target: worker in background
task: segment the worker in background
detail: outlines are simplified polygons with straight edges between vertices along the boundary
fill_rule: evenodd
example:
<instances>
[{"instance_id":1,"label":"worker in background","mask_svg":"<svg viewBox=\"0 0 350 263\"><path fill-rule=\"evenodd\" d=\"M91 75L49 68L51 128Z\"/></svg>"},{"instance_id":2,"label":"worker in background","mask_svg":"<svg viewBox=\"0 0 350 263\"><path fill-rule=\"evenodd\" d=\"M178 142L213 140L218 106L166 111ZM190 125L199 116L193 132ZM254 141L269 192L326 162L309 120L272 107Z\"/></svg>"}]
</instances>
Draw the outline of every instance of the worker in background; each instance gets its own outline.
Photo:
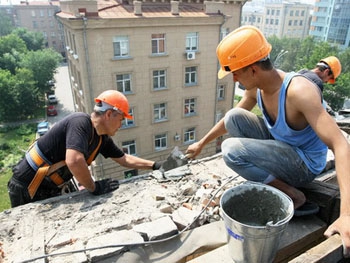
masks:
<instances>
[{"instance_id":1,"label":"worker in background","mask_svg":"<svg viewBox=\"0 0 350 263\"><path fill-rule=\"evenodd\" d=\"M85 188L94 195L98 195L110 192L118 188L119 184L117 180L106 179L98 181L93 180L88 167L100 152L106 158L110 158L122 166L138 169L160 169L161 163L136 157L125 153L114 144L112 138L121 126L124 118L132 119L129 113L129 105L126 97L121 93L115 90L107 90L99 95L95 100L94 110L91 115L79 112L69 115L54 125L45 135L41 137L30 147L25 156L13 169L13 175L8 184L8 189L12 207L60 195L64 188L73 176Z\"/></svg>"},{"instance_id":2,"label":"worker in background","mask_svg":"<svg viewBox=\"0 0 350 263\"><path fill-rule=\"evenodd\" d=\"M341 71L341 64L338 58L334 56L330 56L323 59L322 59L317 63L315 68L311 70L305 69L303 69L298 72L313 82L319 87L321 95L322 102L324 103L327 111L330 115L335 116L335 114L333 111L323 99L322 93L324 88L323 83L335 84L336 78L340 75Z\"/></svg>"},{"instance_id":3,"label":"worker in background","mask_svg":"<svg viewBox=\"0 0 350 263\"><path fill-rule=\"evenodd\" d=\"M306 69L303 69L298 72L299 73L303 75L315 83L319 88L322 93L323 91L323 83L335 84L336 78L340 75L342 67L340 62L338 58L334 56L330 56L320 60L316 65L314 69L310 70Z\"/></svg>"},{"instance_id":4,"label":"worker in background","mask_svg":"<svg viewBox=\"0 0 350 263\"><path fill-rule=\"evenodd\" d=\"M227 133L231 136L222 142L221 146L223 158L227 166L247 180L268 184L280 190L289 196L293 201L296 215L305 215L314 213L318 211L312 204L308 203L303 192L297 189L312 181L322 172L326 165L328 148L333 151L335 158L336 172L341 196L340 215L328 228L324 234L328 237L335 233L340 233L344 246L344 254L350 257L350 145L332 117L326 111L318 98L322 98L317 86L303 76L294 72L288 73L275 69L269 57L272 48L260 30L252 26L243 26L228 34L219 44L216 51L221 67L218 73L219 80L231 73L233 80L241 83L246 89L242 98L235 108L228 111L224 117L201 139L188 147L186 153L190 153L194 157L201 153L203 147L216 138ZM261 108L262 118L250 112L256 104Z\"/></svg>"}]
</instances>

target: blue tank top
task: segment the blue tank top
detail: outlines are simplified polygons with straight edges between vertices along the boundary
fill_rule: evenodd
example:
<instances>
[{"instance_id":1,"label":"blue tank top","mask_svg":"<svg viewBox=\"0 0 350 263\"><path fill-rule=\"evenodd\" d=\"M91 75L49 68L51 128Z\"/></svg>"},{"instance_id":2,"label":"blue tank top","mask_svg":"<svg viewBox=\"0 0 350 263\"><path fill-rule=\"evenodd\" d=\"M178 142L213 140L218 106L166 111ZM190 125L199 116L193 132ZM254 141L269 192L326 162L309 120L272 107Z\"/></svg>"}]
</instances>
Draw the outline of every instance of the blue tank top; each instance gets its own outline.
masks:
<instances>
[{"instance_id":1,"label":"blue tank top","mask_svg":"<svg viewBox=\"0 0 350 263\"><path fill-rule=\"evenodd\" d=\"M287 90L290 82L293 77L300 74L292 72L291 73L287 73L282 84L279 96L278 116L275 123L273 124L269 121L269 117L264 109L260 89L257 90L257 99L258 105L262 112L265 123L270 132L275 139L286 143L292 146L302 159L313 174L320 174L326 166L328 148L319 138L310 125L309 125L302 130L295 130L290 128L286 121L285 107Z\"/></svg>"}]
</instances>

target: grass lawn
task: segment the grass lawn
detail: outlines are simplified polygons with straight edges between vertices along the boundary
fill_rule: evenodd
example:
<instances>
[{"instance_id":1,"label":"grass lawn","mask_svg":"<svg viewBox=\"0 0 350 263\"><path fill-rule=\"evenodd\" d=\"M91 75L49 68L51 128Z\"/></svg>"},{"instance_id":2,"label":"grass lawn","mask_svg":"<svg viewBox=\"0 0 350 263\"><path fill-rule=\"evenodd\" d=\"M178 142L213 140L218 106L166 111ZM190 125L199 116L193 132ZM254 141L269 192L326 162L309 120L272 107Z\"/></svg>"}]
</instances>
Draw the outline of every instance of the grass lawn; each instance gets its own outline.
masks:
<instances>
[{"instance_id":1,"label":"grass lawn","mask_svg":"<svg viewBox=\"0 0 350 263\"><path fill-rule=\"evenodd\" d=\"M8 195L7 187L7 183L9 179L12 175L12 168L20 159L24 157L25 152L31 143L35 140L36 124L26 124L13 128L0 128L0 212L10 208L10 201Z\"/></svg>"}]
</instances>

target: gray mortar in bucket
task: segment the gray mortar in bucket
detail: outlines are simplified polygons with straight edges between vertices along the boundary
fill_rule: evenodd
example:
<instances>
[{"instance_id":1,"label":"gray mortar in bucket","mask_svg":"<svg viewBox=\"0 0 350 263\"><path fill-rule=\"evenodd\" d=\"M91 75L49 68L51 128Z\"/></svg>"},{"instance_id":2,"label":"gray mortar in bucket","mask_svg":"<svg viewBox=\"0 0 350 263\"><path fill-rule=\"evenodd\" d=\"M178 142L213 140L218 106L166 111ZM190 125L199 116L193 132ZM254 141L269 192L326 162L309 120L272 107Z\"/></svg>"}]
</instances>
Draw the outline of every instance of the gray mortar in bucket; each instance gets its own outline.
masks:
<instances>
[{"instance_id":1,"label":"gray mortar in bucket","mask_svg":"<svg viewBox=\"0 0 350 263\"><path fill-rule=\"evenodd\" d=\"M275 188L264 184L251 182L248 181L242 184L226 190L221 197L220 203L222 215L227 231L229 252L235 263L250 263L273 262L278 246L280 238L289 221L293 215L293 202L287 195Z\"/></svg>"},{"instance_id":2,"label":"gray mortar in bucket","mask_svg":"<svg viewBox=\"0 0 350 263\"><path fill-rule=\"evenodd\" d=\"M235 196L231 197L231 199L223 205L223 209L229 217L241 223L253 226L266 226L270 221L274 224L281 220L285 218L287 212L282 210L283 204L283 200L278 196L270 191L266 190L265 188L260 190L255 187L245 191Z\"/></svg>"}]
</instances>

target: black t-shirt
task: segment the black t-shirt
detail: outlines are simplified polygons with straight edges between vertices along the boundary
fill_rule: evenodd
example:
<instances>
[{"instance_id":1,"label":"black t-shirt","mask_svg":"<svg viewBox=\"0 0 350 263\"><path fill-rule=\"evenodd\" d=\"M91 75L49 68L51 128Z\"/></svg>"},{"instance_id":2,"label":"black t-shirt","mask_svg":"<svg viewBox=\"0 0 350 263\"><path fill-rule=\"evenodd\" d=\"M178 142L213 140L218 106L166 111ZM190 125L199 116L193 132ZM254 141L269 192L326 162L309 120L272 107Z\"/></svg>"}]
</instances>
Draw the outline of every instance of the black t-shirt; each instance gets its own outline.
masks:
<instances>
[{"instance_id":1,"label":"black t-shirt","mask_svg":"<svg viewBox=\"0 0 350 263\"><path fill-rule=\"evenodd\" d=\"M85 113L73 113L55 124L46 134L38 139L37 143L39 148L47 159L51 162L54 163L65 159L66 149L74 149L84 154L86 161L97 146L99 141L99 137L94 129L89 115ZM112 157L113 158L119 158L125 155L114 143L111 137L106 135L102 135L102 143L99 152L106 158Z\"/></svg>"},{"instance_id":2,"label":"black t-shirt","mask_svg":"<svg viewBox=\"0 0 350 263\"><path fill-rule=\"evenodd\" d=\"M37 145L47 160L53 164L60 161L65 160L66 149L74 149L84 154L86 161L97 146L99 141L99 137L95 129L94 129L89 115L85 113L72 113L52 126L48 132L37 140ZM119 158L124 156L124 153L115 144L110 136L102 135L102 142L98 152L95 156L95 159L99 152L106 158ZM14 174L13 175L16 179L28 185L33 178L35 173L35 171L30 167L25 158L13 169ZM69 180L71 178L67 177L65 181Z\"/></svg>"},{"instance_id":3,"label":"black t-shirt","mask_svg":"<svg viewBox=\"0 0 350 263\"><path fill-rule=\"evenodd\" d=\"M322 94L323 90L323 82L319 76L314 72L307 69L303 69L298 72L298 73L302 75L311 81L315 84L317 85L321 92Z\"/></svg>"}]
</instances>

